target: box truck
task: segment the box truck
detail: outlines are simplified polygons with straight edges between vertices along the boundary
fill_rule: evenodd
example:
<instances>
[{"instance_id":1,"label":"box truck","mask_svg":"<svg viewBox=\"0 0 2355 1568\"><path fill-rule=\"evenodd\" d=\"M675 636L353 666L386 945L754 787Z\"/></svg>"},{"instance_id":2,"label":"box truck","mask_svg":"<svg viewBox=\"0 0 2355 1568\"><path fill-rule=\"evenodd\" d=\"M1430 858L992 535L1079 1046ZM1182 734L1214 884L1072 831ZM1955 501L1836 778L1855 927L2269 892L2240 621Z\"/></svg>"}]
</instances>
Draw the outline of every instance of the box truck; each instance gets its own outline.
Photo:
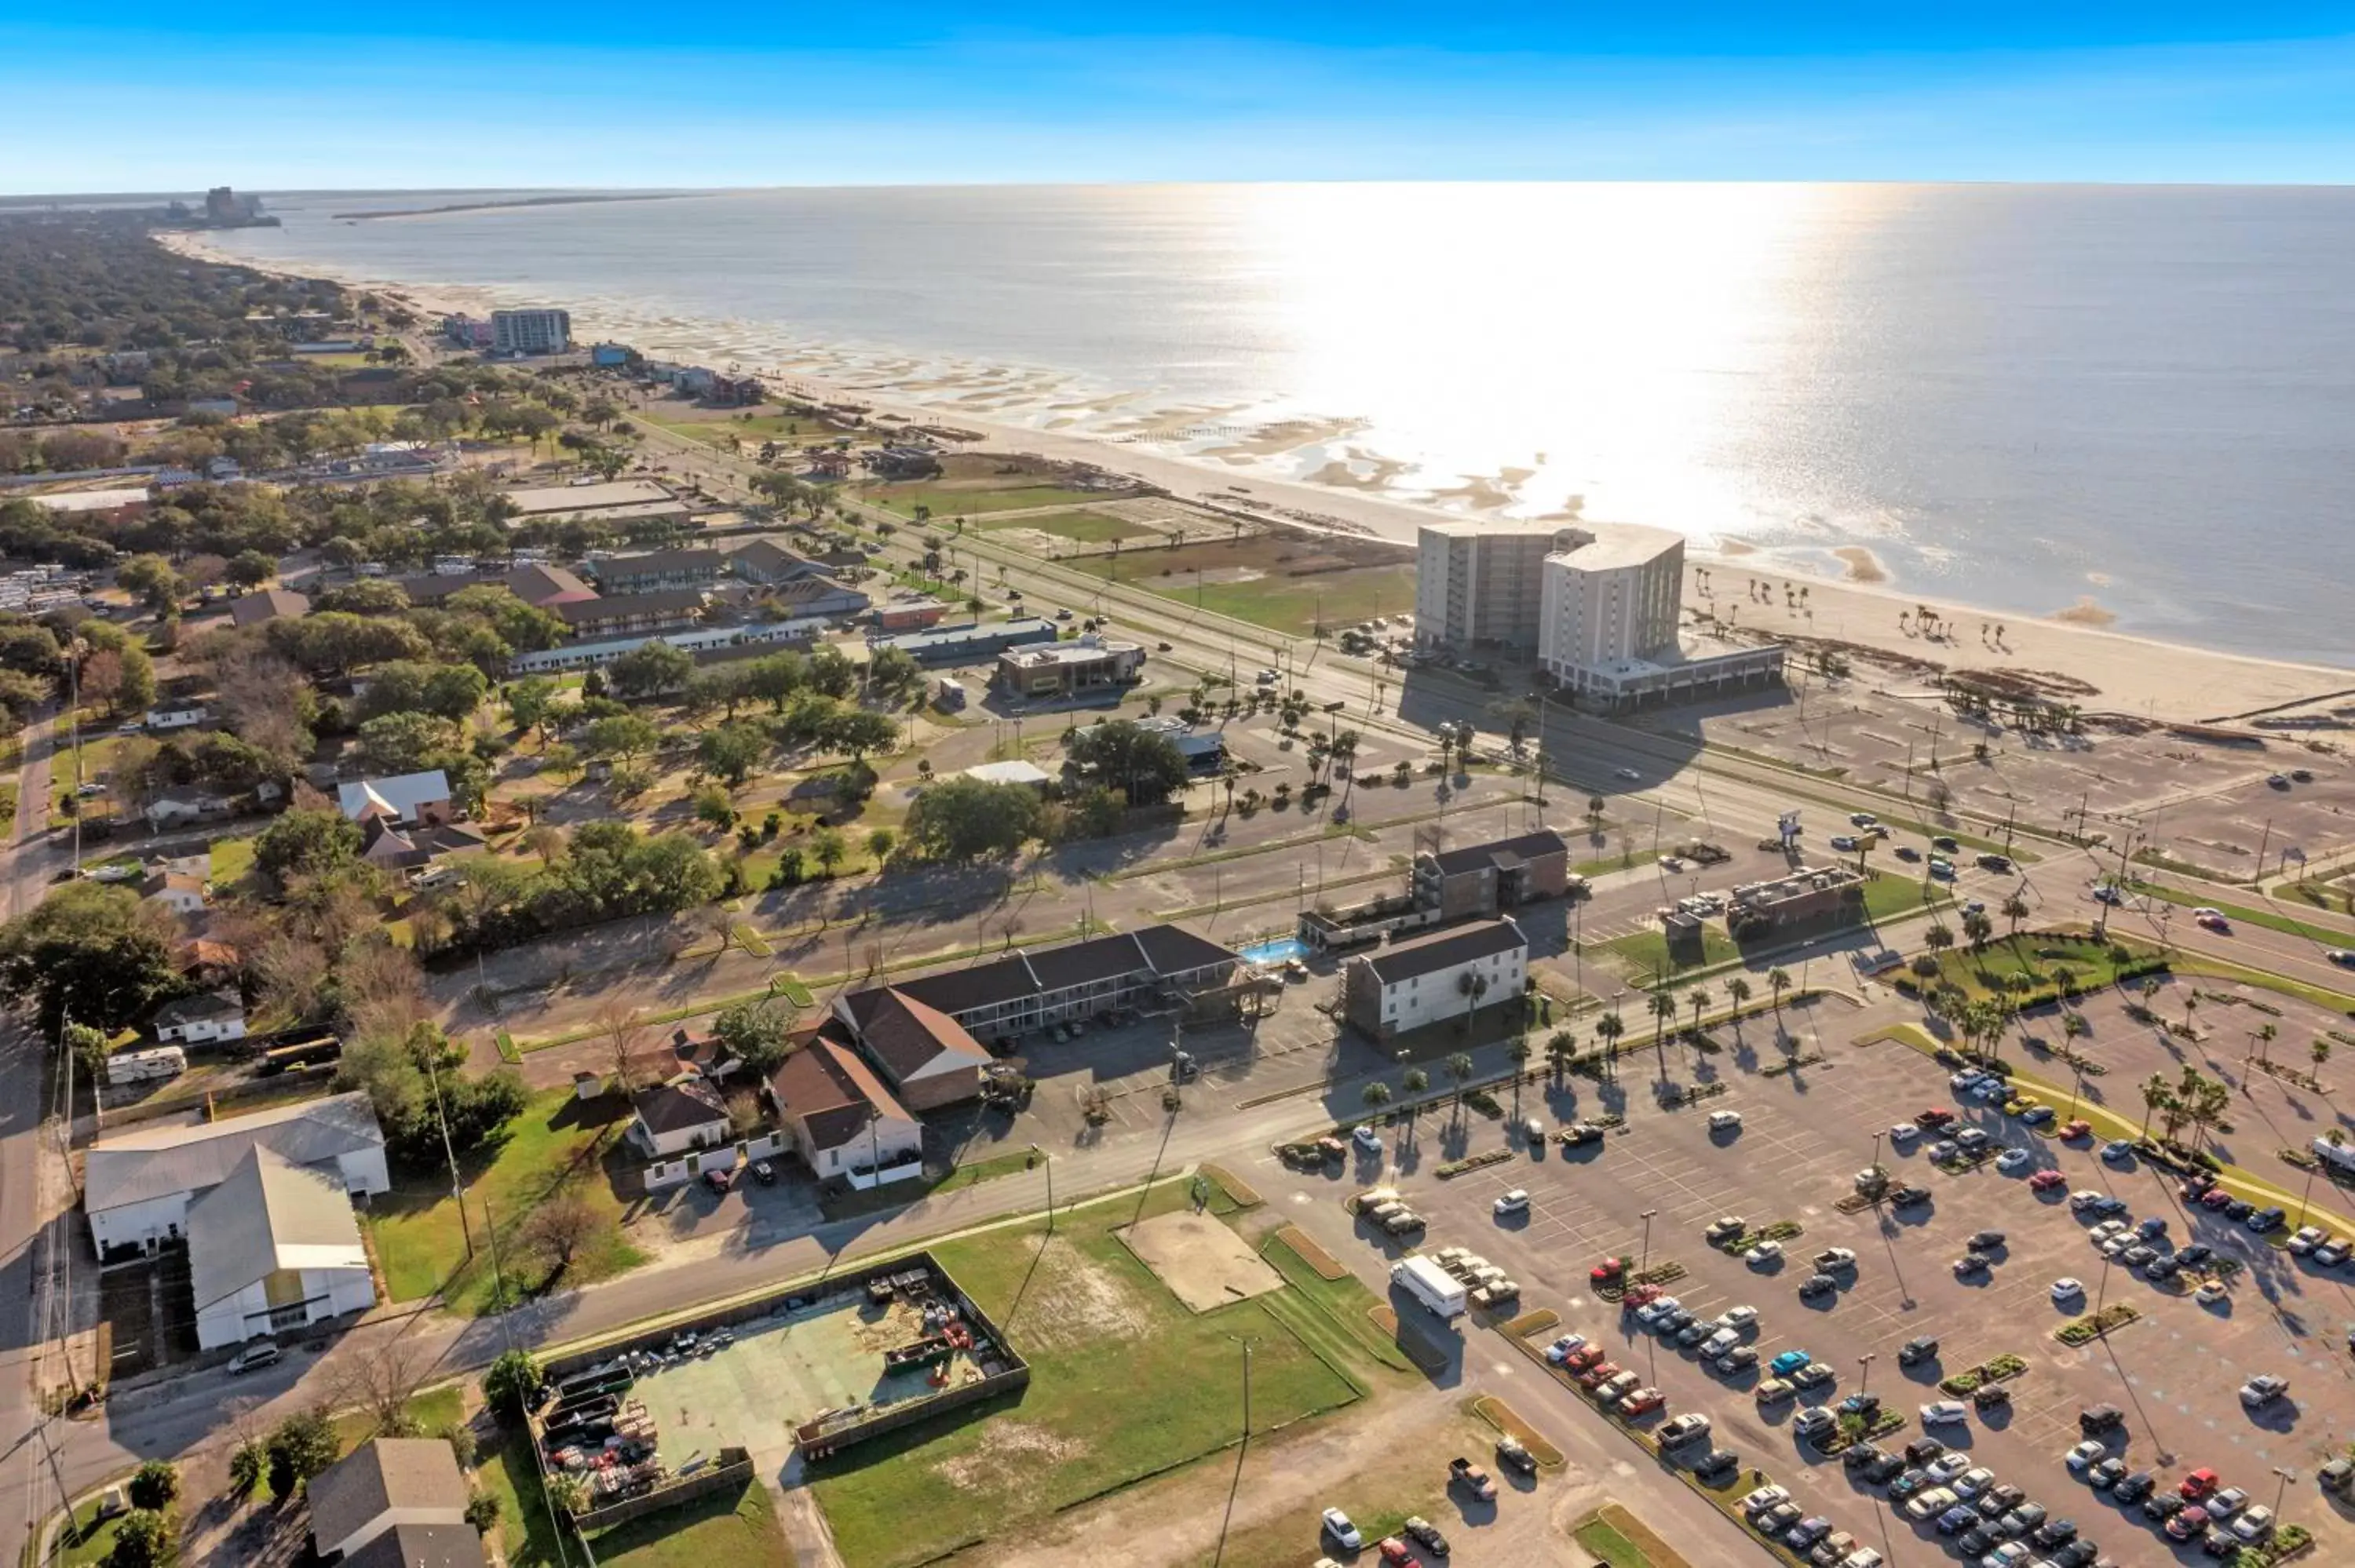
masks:
<instances>
[{"instance_id":1,"label":"box truck","mask_svg":"<svg viewBox=\"0 0 2355 1568\"><path fill-rule=\"evenodd\" d=\"M1466 1293L1465 1287L1429 1258L1412 1255L1393 1265L1391 1281L1443 1319L1451 1319L1465 1311Z\"/></svg>"}]
</instances>

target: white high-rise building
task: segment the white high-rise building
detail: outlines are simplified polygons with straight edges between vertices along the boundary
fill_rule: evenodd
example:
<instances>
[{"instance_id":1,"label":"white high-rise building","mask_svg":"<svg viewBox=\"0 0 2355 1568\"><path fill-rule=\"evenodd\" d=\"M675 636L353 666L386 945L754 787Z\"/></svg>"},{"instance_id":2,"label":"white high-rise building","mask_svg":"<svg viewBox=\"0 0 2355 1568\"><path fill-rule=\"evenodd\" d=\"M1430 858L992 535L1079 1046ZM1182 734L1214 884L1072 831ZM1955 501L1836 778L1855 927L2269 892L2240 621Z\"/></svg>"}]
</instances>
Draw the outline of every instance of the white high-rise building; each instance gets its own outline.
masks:
<instances>
[{"instance_id":1,"label":"white high-rise building","mask_svg":"<svg viewBox=\"0 0 2355 1568\"><path fill-rule=\"evenodd\" d=\"M1640 525L1614 525L1597 531L1573 549L1548 556L1542 563L1540 653L1546 667L1567 683L1575 671L1594 669L1675 649L1678 641L1685 540L1674 531Z\"/></svg>"},{"instance_id":2,"label":"white high-rise building","mask_svg":"<svg viewBox=\"0 0 2355 1568\"><path fill-rule=\"evenodd\" d=\"M555 354L567 352L570 345L569 312L561 309L546 308L523 310L495 310L491 314L492 347L496 353Z\"/></svg>"},{"instance_id":3,"label":"white high-rise building","mask_svg":"<svg viewBox=\"0 0 2355 1568\"><path fill-rule=\"evenodd\" d=\"M1547 557L1592 537L1585 530L1556 524L1468 523L1427 524L1419 527L1414 636L1418 646L1465 649L1494 646L1532 649L1539 645L1541 566Z\"/></svg>"}]
</instances>

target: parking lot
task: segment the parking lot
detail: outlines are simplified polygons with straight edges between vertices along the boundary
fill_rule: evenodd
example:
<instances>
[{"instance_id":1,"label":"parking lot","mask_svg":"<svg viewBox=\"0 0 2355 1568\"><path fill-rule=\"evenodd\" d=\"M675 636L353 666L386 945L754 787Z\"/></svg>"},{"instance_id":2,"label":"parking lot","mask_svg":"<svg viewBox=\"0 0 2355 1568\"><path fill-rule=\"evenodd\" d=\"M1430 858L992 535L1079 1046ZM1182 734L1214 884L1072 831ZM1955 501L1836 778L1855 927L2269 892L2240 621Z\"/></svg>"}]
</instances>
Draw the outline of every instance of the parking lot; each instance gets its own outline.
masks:
<instances>
[{"instance_id":1,"label":"parking lot","mask_svg":"<svg viewBox=\"0 0 2355 1568\"><path fill-rule=\"evenodd\" d=\"M1615 1087L1573 1080L1544 1107L1560 1119L1622 1108L1628 1128L1567 1158L1557 1146L1442 1183L1415 1169L1399 1182L1431 1224L1418 1248L1471 1245L1522 1284L1522 1308L1548 1307L1667 1395L1666 1415L1697 1409L1713 1417L1716 1442L1790 1487L1796 1501L1902 1563L1944 1560L1943 1542L1789 1433L1796 1411L1866 1388L1908 1418L1898 1445L1922 1435L1917 1406L1938 1398L1936 1381L2006 1352L2027 1361L2010 1406L1934 1433L2082 1529L2120 1564L2166 1560L2171 1544L2135 1510L2119 1510L2064 1470L2081 1407L2109 1402L2125 1410L2126 1429L2112 1438L2129 1466L2170 1480L2197 1466L2211 1466L2263 1503L2286 1489L2282 1517L2315 1530L2326 1552L2355 1553L2355 1520L2315 1489L2312 1470L2355 1435L2355 1396L2342 1347L2355 1311L2348 1285L2195 1207L2188 1215L2163 1172L2104 1163L2091 1146L2067 1146L2007 1119L1998 1107L1958 1104L1939 1065L1898 1042L1855 1045L1881 1018L1872 1009L1822 1019L1825 1062L1769 1079L1758 1070L1780 1059L1763 1025L1747 1044L1668 1072L1690 1082L1721 1075L1730 1090L1683 1110L1657 1109L1644 1061L1630 1057ZM1759 1372L1724 1380L1592 1293L1587 1270L1608 1255L1657 1267L1673 1260L1688 1272L1667 1288L1702 1319L1747 1302L1762 1313L1753 1342L1762 1361L1797 1348L1834 1369L1837 1381L1762 1412L1751 1398ZM2222 1304L2209 1308L2100 1256L2067 1201L2072 1188L2115 1192L2136 1219L2162 1215L2176 1245L2197 1239L2249 1265ZM1930 1167L1919 1141L1878 1151L1896 1180L1930 1188L1928 1204L1841 1213L1858 1171L1875 1157L1875 1134L1935 1103L2030 1158L2008 1175L1988 1165L1957 1177ZM1703 1227L1727 1214L1803 1225L1780 1265L1753 1267L1703 1245ZM1353 1222L1337 1202L1375 1173L1367 1160L1308 1206L1313 1226L1361 1264L1398 1252ZM2142 1319L2080 1350L2060 1346L2051 1330L2094 1305L2133 1304ZM1803 1305L1796 1292L1811 1254L1831 1245L1854 1249L1859 1265L1830 1298ZM1951 1270L1972 1233L1987 1227L2007 1234L1989 1270L1968 1281ZM2243 1410L2235 1391L2258 1372L2288 1378L2290 1397L2258 1414ZM1527 1216L1499 1223L1492 1201L1513 1186L1533 1194ZM1897 1348L1922 1334L1941 1341L1935 1359L1901 1369ZM1740 1109L1740 1133L1710 1135L1709 1111ZM2051 1288L2064 1275L2083 1282L2084 1298L2059 1307ZM2042 1168L2063 1171L2064 1183L2040 1196L2027 1183ZM1473 1150L1495 1147L1498 1126L1474 1118Z\"/></svg>"}]
</instances>

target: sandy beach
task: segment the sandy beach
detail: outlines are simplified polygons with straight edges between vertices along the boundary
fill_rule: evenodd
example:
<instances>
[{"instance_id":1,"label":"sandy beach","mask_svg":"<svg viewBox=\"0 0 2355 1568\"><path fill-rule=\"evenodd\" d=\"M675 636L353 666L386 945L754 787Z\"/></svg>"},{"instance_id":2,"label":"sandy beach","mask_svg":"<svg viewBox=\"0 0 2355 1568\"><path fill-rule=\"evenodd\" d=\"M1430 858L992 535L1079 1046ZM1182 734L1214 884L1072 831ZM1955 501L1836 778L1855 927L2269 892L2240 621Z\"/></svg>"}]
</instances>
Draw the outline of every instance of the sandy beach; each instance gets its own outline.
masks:
<instances>
[{"instance_id":1,"label":"sandy beach","mask_svg":"<svg viewBox=\"0 0 2355 1568\"><path fill-rule=\"evenodd\" d=\"M2045 619L1907 593L1867 546L1843 544L1828 551L1827 574L1761 567L1751 547L1732 541L1722 553L1689 552L1687 607L1710 609L1738 629L1841 642L1956 671L2009 671L2041 676L2084 708L2180 722L2216 722L2355 696L2355 671L2231 654L2108 630L2113 616L2090 599ZM926 384L913 361L890 366L879 361L862 366L858 380L815 376L804 366L753 363L745 366L804 397L861 403L874 411L921 422L948 422L980 438L972 450L1018 451L1096 467L1232 514L1412 541L1419 526L1433 520L1463 521L1468 514L1391 499L1337 461L1327 484L1239 474L1216 460L1259 445L1242 440L1186 457L1089 434L991 420L965 385ZM345 286L398 297L427 317L487 309L495 295L464 287L344 277ZM196 260L273 270L211 248L199 234L158 234L158 242ZM682 342L641 344L655 354L706 352L692 323L680 323ZM576 307L576 326L583 338L624 329ZM1917 615L1924 606L1934 612L1926 637Z\"/></svg>"}]
</instances>

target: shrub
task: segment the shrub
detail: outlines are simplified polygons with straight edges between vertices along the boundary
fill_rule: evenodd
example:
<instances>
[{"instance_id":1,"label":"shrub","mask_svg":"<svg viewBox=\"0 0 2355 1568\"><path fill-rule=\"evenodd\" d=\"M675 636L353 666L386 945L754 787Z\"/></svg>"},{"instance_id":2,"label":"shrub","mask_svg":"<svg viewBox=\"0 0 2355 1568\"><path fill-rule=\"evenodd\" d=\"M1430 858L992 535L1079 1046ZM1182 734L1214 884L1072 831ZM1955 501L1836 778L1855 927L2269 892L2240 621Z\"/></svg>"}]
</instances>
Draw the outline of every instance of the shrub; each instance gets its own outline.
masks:
<instances>
[{"instance_id":1,"label":"shrub","mask_svg":"<svg viewBox=\"0 0 2355 1568\"><path fill-rule=\"evenodd\" d=\"M502 1512L501 1499L495 1494L476 1491L471 1498L463 1513L466 1522L475 1528L479 1534L488 1536L496 1527Z\"/></svg>"},{"instance_id":2,"label":"shrub","mask_svg":"<svg viewBox=\"0 0 2355 1568\"><path fill-rule=\"evenodd\" d=\"M173 1560L177 1549L177 1522L168 1513L139 1508L124 1515L117 1526L113 1544L104 1561L107 1568L158 1568Z\"/></svg>"},{"instance_id":3,"label":"shrub","mask_svg":"<svg viewBox=\"0 0 2355 1568\"><path fill-rule=\"evenodd\" d=\"M176 1467L168 1461L150 1460L142 1465L129 1482L127 1489L129 1499L134 1508L159 1511L168 1509L180 1494L180 1477Z\"/></svg>"},{"instance_id":4,"label":"shrub","mask_svg":"<svg viewBox=\"0 0 2355 1568\"><path fill-rule=\"evenodd\" d=\"M259 1439L247 1439L233 1451L229 1464L229 1472L233 1495L242 1497L250 1494L261 1481L268 1467L265 1446Z\"/></svg>"},{"instance_id":5,"label":"shrub","mask_svg":"<svg viewBox=\"0 0 2355 1568\"><path fill-rule=\"evenodd\" d=\"M527 1351L511 1350L499 1354L484 1376L485 1397L501 1421L519 1419L527 1407L537 1402L546 1381L538 1362Z\"/></svg>"}]
</instances>

